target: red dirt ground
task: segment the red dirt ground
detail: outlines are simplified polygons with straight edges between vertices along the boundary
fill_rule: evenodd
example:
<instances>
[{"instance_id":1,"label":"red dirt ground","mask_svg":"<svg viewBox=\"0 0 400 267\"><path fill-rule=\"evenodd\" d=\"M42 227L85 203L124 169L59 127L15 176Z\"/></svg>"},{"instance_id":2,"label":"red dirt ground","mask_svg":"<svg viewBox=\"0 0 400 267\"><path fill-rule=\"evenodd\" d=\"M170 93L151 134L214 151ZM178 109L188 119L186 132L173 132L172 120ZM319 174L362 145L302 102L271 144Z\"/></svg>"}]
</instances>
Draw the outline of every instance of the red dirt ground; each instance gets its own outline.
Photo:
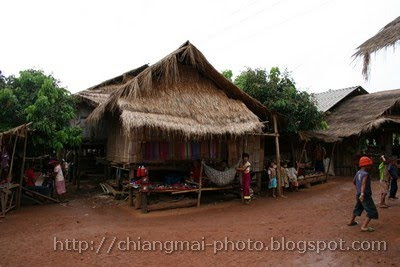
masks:
<instances>
[{"instance_id":1,"label":"red dirt ground","mask_svg":"<svg viewBox=\"0 0 400 267\"><path fill-rule=\"evenodd\" d=\"M361 233L359 227L346 227L354 204L354 189L350 178L333 178L328 183L314 186L310 189L304 189L297 193L288 193L286 199L258 198L249 206L242 205L239 200L207 205L200 208L191 208L153 212L148 214L143 214L120 201L118 205L111 201L96 197L80 198L71 201L67 206L57 205L35 206L23 207L21 211L9 213L5 219L0 220L0 266L34 266L45 265L74 266L93 265L112 266L125 264L132 265L182 265L189 266L232 265L236 266L299 265L327 266L332 265L355 266L361 265L372 266L376 264L394 266L400 262L400 200L391 202L392 207L386 210L379 209L380 219L371 223L377 230L373 233ZM162 241L175 240L201 241L203 236L208 243L227 237L231 240L260 240L269 244L270 237L284 237L288 240L337 240L341 238L348 243L357 240L383 240L387 242L388 250L383 252L371 251L332 251L298 253L293 251L231 251L214 254L212 248L199 252L180 251L169 254L160 251L152 252L119 251L115 245L109 254L107 250L115 236L119 242L129 237L133 240L158 240ZM66 238L93 241L94 246L98 246L102 238L106 237L104 245L98 254L93 251L86 251L80 254L76 251L54 251L54 237L61 241ZM377 203L378 183L374 182L374 198Z\"/></svg>"}]
</instances>

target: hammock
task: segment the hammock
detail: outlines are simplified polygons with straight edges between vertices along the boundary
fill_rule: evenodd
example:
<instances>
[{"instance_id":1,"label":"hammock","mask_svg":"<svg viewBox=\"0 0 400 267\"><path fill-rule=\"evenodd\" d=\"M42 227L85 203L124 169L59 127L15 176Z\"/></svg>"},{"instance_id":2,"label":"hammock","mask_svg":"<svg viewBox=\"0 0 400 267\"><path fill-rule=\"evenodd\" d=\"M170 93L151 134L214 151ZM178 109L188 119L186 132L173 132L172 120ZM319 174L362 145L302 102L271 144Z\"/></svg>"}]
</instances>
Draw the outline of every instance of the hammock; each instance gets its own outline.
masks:
<instances>
[{"instance_id":1,"label":"hammock","mask_svg":"<svg viewBox=\"0 0 400 267\"><path fill-rule=\"evenodd\" d=\"M232 183L235 178L237 172L236 169L239 165L240 161L235 165L233 166L229 169L225 171L219 171L203 163L204 170L206 175L209 180L219 186L224 186L229 184Z\"/></svg>"}]
</instances>

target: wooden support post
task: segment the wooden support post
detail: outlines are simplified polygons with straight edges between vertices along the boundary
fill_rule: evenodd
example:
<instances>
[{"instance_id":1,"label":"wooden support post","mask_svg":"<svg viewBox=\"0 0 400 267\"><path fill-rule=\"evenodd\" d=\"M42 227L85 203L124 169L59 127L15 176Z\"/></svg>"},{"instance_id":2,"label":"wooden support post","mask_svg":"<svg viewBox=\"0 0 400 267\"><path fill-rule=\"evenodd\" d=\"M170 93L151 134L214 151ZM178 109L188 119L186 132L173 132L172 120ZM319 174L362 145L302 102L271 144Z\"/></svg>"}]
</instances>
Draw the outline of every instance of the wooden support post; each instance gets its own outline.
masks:
<instances>
[{"instance_id":1,"label":"wooden support post","mask_svg":"<svg viewBox=\"0 0 400 267\"><path fill-rule=\"evenodd\" d=\"M73 185L76 185L77 181L77 164L76 166L77 162L77 153L76 149L74 149L73 154L73 160L72 177L72 181Z\"/></svg>"},{"instance_id":2,"label":"wooden support post","mask_svg":"<svg viewBox=\"0 0 400 267\"><path fill-rule=\"evenodd\" d=\"M18 133L15 138L13 149L12 157L11 160L10 167L8 175L7 180L10 179L12 179L12 172L14 160L16 148L17 140L18 142Z\"/></svg>"},{"instance_id":3,"label":"wooden support post","mask_svg":"<svg viewBox=\"0 0 400 267\"><path fill-rule=\"evenodd\" d=\"M280 155L279 138L278 132L277 117L275 113L273 116L273 123L274 127L275 139L276 155L277 167L278 191L278 195L281 196L282 194L281 175L281 165L280 163L281 159Z\"/></svg>"},{"instance_id":4,"label":"wooden support post","mask_svg":"<svg viewBox=\"0 0 400 267\"><path fill-rule=\"evenodd\" d=\"M202 181L203 165L203 160L201 163L200 171L199 186L198 192L197 207L200 207L201 203L201 195L202 185Z\"/></svg>"},{"instance_id":5,"label":"wooden support post","mask_svg":"<svg viewBox=\"0 0 400 267\"><path fill-rule=\"evenodd\" d=\"M128 200L129 206L133 206L133 188L130 184L129 187L129 202Z\"/></svg>"},{"instance_id":6,"label":"wooden support post","mask_svg":"<svg viewBox=\"0 0 400 267\"><path fill-rule=\"evenodd\" d=\"M140 209L142 204L141 203L142 199L140 190L138 190L135 196L135 209Z\"/></svg>"},{"instance_id":7,"label":"wooden support post","mask_svg":"<svg viewBox=\"0 0 400 267\"><path fill-rule=\"evenodd\" d=\"M330 159L328 165L328 167L326 171L326 177L325 182L329 181L328 180L329 172L331 164L331 162L333 159L334 150L336 145L336 141L335 143L333 143L332 151L331 152Z\"/></svg>"},{"instance_id":8,"label":"wooden support post","mask_svg":"<svg viewBox=\"0 0 400 267\"><path fill-rule=\"evenodd\" d=\"M297 173L299 172L300 164L303 158L304 153L305 155L306 144L307 146L307 142L306 140L303 146L303 148L301 152L300 158L297 163L297 169L296 167Z\"/></svg>"},{"instance_id":9,"label":"wooden support post","mask_svg":"<svg viewBox=\"0 0 400 267\"><path fill-rule=\"evenodd\" d=\"M22 164L21 167L21 172L19 185L20 185L18 189L17 204L17 209L21 208L20 207L22 192L22 185L24 174L25 165L26 155L27 142L28 136L28 130L26 130L24 143L23 158Z\"/></svg>"},{"instance_id":10,"label":"wooden support post","mask_svg":"<svg viewBox=\"0 0 400 267\"><path fill-rule=\"evenodd\" d=\"M147 192L141 192L141 207L142 213L148 213L148 207Z\"/></svg>"}]
</instances>

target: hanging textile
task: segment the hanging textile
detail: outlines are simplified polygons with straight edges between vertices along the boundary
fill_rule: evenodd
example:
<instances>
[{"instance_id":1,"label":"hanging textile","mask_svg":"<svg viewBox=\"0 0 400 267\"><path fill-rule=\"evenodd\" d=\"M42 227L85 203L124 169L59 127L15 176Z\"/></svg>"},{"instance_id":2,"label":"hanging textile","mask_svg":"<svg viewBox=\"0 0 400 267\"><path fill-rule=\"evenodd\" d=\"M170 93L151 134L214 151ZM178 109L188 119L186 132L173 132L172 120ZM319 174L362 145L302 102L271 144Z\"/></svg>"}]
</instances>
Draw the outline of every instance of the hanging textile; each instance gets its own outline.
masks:
<instances>
[{"instance_id":1,"label":"hanging textile","mask_svg":"<svg viewBox=\"0 0 400 267\"><path fill-rule=\"evenodd\" d=\"M233 182L235 178L236 174L236 169L239 165L240 161L240 159L237 164L233 166L229 169L225 171L220 171L216 170L209 166L204 163L203 162L204 171L208 179L212 182L219 186L224 186L229 184Z\"/></svg>"}]
</instances>

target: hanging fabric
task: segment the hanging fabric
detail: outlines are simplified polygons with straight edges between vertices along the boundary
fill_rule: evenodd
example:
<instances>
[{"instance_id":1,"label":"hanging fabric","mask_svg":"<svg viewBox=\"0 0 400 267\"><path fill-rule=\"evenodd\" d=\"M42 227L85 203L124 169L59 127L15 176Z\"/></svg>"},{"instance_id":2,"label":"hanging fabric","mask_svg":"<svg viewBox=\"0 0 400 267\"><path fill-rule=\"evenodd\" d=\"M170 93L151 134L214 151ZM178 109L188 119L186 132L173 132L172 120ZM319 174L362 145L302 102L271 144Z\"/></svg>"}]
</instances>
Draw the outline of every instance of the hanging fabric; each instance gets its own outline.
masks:
<instances>
[{"instance_id":1,"label":"hanging fabric","mask_svg":"<svg viewBox=\"0 0 400 267\"><path fill-rule=\"evenodd\" d=\"M208 179L212 182L219 186L225 186L233 182L237 173L236 169L239 165L240 161L240 159L237 164L233 166L229 169L225 171L219 171L209 166L204 163L202 163L204 168L205 173Z\"/></svg>"}]
</instances>

